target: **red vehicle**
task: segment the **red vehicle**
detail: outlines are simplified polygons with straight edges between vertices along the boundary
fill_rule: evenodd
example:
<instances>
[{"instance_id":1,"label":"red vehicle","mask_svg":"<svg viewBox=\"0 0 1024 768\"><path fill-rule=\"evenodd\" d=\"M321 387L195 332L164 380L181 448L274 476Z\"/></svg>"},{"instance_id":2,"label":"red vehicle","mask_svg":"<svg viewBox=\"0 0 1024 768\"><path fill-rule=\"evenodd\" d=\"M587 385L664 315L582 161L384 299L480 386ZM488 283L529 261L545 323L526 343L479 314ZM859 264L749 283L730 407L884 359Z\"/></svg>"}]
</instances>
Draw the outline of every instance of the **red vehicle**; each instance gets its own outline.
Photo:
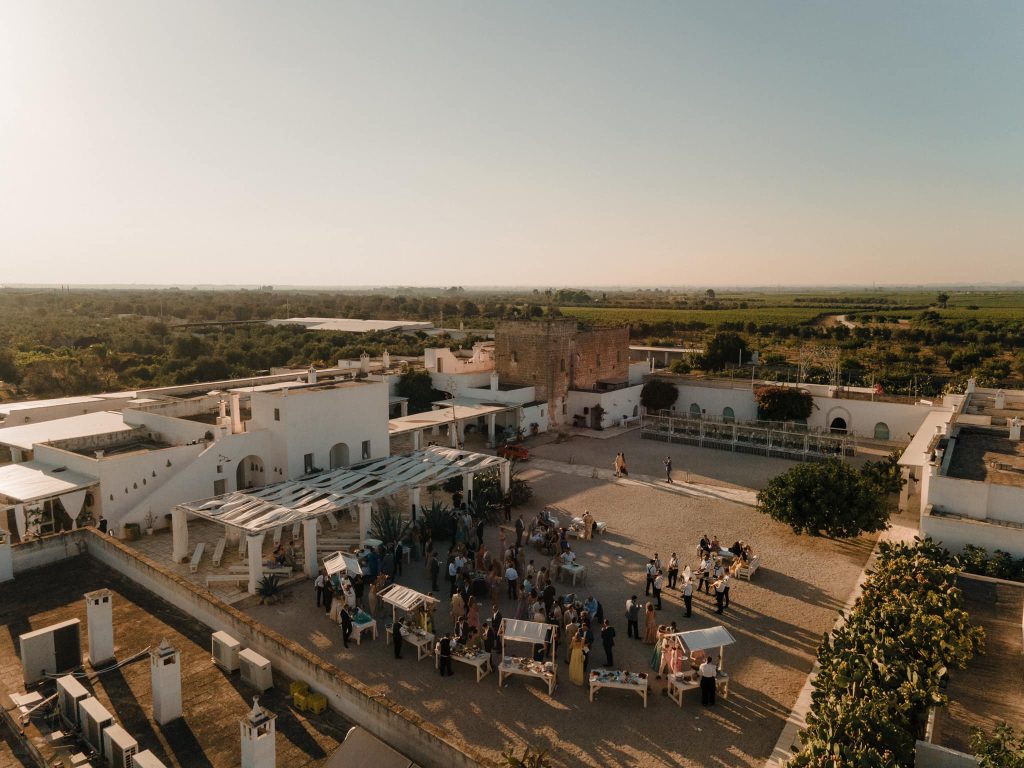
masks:
<instances>
[{"instance_id":1,"label":"red vehicle","mask_svg":"<svg viewBox=\"0 0 1024 768\"><path fill-rule=\"evenodd\" d=\"M503 458L514 461L525 461L529 460L529 452L527 448L520 443L506 443L498 449L497 454Z\"/></svg>"}]
</instances>

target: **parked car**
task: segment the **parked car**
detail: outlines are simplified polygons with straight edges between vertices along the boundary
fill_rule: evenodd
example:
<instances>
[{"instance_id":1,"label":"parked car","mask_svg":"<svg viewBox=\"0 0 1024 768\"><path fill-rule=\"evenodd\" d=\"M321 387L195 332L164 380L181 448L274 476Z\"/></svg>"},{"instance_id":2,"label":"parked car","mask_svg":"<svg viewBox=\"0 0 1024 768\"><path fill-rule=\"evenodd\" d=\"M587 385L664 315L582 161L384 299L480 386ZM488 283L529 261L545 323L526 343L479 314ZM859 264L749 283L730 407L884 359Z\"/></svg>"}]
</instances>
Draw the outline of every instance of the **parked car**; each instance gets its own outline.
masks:
<instances>
[{"instance_id":1,"label":"parked car","mask_svg":"<svg viewBox=\"0 0 1024 768\"><path fill-rule=\"evenodd\" d=\"M497 450L497 455L508 460L519 461L527 461L529 458L529 450L521 443L506 443Z\"/></svg>"}]
</instances>

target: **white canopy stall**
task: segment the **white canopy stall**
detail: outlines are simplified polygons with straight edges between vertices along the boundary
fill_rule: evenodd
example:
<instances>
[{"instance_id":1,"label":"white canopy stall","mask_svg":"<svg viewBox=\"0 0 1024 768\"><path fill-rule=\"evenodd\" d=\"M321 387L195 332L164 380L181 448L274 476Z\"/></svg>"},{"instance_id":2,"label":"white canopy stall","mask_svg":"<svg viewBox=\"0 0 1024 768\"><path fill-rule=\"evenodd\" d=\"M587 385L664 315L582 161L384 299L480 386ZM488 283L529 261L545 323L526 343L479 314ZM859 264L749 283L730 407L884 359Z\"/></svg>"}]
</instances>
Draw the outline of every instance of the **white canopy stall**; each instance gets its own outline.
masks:
<instances>
[{"instance_id":1,"label":"white canopy stall","mask_svg":"<svg viewBox=\"0 0 1024 768\"><path fill-rule=\"evenodd\" d=\"M692 659L698 651L705 651L718 647L718 669L724 669L724 646L736 643L733 637L722 625L709 628L676 633L674 636L678 638L686 652L688 658Z\"/></svg>"},{"instance_id":2,"label":"white canopy stall","mask_svg":"<svg viewBox=\"0 0 1024 768\"><path fill-rule=\"evenodd\" d=\"M412 612L422 605L432 608L440 602L437 598L419 592L408 587L397 584L391 584L380 592L378 596L383 602L392 606L393 612L393 622L397 620L397 611L401 610L407 613Z\"/></svg>"},{"instance_id":3,"label":"white canopy stall","mask_svg":"<svg viewBox=\"0 0 1024 768\"><path fill-rule=\"evenodd\" d=\"M524 620L503 618L500 630L502 641L502 658L499 668L499 687L503 684L505 677L513 675L541 678L547 684L549 695L553 695L557 682L557 627L549 624ZM506 654L506 645L507 641L529 643L531 647L531 655L524 657L511 657ZM532 646L544 645L544 657L550 652L551 661L534 661L532 655Z\"/></svg>"},{"instance_id":4,"label":"white canopy stall","mask_svg":"<svg viewBox=\"0 0 1024 768\"><path fill-rule=\"evenodd\" d=\"M328 578L340 573L352 577L362 574L362 569L355 555L351 554L347 554L340 551L323 558L323 566L327 574Z\"/></svg>"}]
</instances>

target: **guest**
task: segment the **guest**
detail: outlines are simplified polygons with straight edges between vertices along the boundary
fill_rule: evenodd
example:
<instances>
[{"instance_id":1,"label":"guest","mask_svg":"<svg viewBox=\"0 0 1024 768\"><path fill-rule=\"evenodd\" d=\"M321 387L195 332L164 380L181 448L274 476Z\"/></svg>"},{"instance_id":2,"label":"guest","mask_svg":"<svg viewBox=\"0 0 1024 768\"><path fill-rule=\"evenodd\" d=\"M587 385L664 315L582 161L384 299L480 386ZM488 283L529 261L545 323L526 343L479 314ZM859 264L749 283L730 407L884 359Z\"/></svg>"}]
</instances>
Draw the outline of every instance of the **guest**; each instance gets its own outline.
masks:
<instances>
[{"instance_id":1,"label":"guest","mask_svg":"<svg viewBox=\"0 0 1024 768\"><path fill-rule=\"evenodd\" d=\"M429 562L429 570L432 588L433 591L438 591L438 579L440 572L441 565L436 553L432 553Z\"/></svg>"},{"instance_id":2,"label":"guest","mask_svg":"<svg viewBox=\"0 0 1024 768\"><path fill-rule=\"evenodd\" d=\"M716 602L716 613L721 615L724 611L724 590L725 588L723 579L719 579L714 582L714 586Z\"/></svg>"},{"instance_id":3,"label":"guest","mask_svg":"<svg viewBox=\"0 0 1024 768\"><path fill-rule=\"evenodd\" d=\"M713 657L708 656L706 661L700 665L699 669L702 706L712 706L715 704L716 692L716 687L717 667L714 663Z\"/></svg>"},{"instance_id":4,"label":"guest","mask_svg":"<svg viewBox=\"0 0 1024 768\"><path fill-rule=\"evenodd\" d=\"M633 595L626 603L627 633L628 638L640 639L640 635L638 627L638 623L640 607L636 595Z\"/></svg>"},{"instance_id":5,"label":"guest","mask_svg":"<svg viewBox=\"0 0 1024 768\"><path fill-rule=\"evenodd\" d=\"M615 630L606 618L603 622L601 633L602 644L605 652L606 658L605 666L611 669L614 665L613 658L613 648L614 644Z\"/></svg>"},{"instance_id":6,"label":"guest","mask_svg":"<svg viewBox=\"0 0 1024 768\"><path fill-rule=\"evenodd\" d=\"M569 674L571 682L579 686L584 685L585 651L586 644L582 632L578 632L570 641L570 663Z\"/></svg>"},{"instance_id":7,"label":"guest","mask_svg":"<svg viewBox=\"0 0 1024 768\"><path fill-rule=\"evenodd\" d=\"M481 625L480 622L480 615L479 606L474 597L470 597L467 612L467 622L469 626L479 630Z\"/></svg>"},{"instance_id":8,"label":"guest","mask_svg":"<svg viewBox=\"0 0 1024 768\"><path fill-rule=\"evenodd\" d=\"M591 540L593 535L594 523L594 519L588 509L584 513L582 518L583 522L583 531L582 531L584 540Z\"/></svg>"},{"instance_id":9,"label":"guest","mask_svg":"<svg viewBox=\"0 0 1024 768\"><path fill-rule=\"evenodd\" d=\"M654 579L657 573L657 569L654 558L650 558L648 562L646 569L645 596L649 596L653 587Z\"/></svg>"},{"instance_id":10,"label":"guest","mask_svg":"<svg viewBox=\"0 0 1024 768\"><path fill-rule=\"evenodd\" d=\"M348 607L343 605L340 612L340 621L342 629L343 644L345 648L348 648L349 640L353 631L353 622L351 613L349 611Z\"/></svg>"},{"instance_id":11,"label":"guest","mask_svg":"<svg viewBox=\"0 0 1024 768\"><path fill-rule=\"evenodd\" d=\"M682 590L685 609L685 617L690 618L692 615L692 603L693 585L692 580L688 578L685 582Z\"/></svg>"},{"instance_id":12,"label":"guest","mask_svg":"<svg viewBox=\"0 0 1024 768\"><path fill-rule=\"evenodd\" d=\"M645 606L645 626L644 643L654 645L657 640L657 621L654 607L651 602L647 602Z\"/></svg>"},{"instance_id":13,"label":"guest","mask_svg":"<svg viewBox=\"0 0 1024 768\"><path fill-rule=\"evenodd\" d=\"M653 596L657 602L656 609L658 610L662 610L662 604L661 595L664 582L664 577L661 570L658 570L652 585Z\"/></svg>"},{"instance_id":14,"label":"guest","mask_svg":"<svg viewBox=\"0 0 1024 768\"><path fill-rule=\"evenodd\" d=\"M317 577L314 583L316 602L316 607L320 607L324 598L325 577L324 572L320 572Z\"/></svg>"},{"instance_id":15,"label":"guest","mask_svg":"<svg viewBox=\"0 0 1024 768\"><path fill-rule=\"evenodd\" d=\"M393 628L392 637L394 648L394 659L402 659L402 650L404 639L408 634L408 631L404 624L404 620L400 618Z\"/></svg>"},{"instance_id":16,"label":"guest","mask_svg":"<svg viewBox=\"0 0 1024 768\"><path fill-rule=\"evenodd\" d=\"M511 561L505 571L505 576L508 587L508 599L515 599L517 595L518 573Z\"/></svg>"},{"instance_id":17,"label":"guest","mask_svg":"<svg viewBox=\"0 0 1024 768\"><path fill-rule=\"evenodd\" d=\"M669 560L668 567L668 587L671 589L675 589L679 571L679 564L677 556L675 552L673 552Z\"/></svg>"},{"instance_id":18,"label":"guest","mask_svg":"<svg viewBox=\"0 0 1024 768\"><path fill-rule=\"evenodd\" d=\"M365 588L365 583L362 574L357 574L351 581L357 607L362 608L363 604L363 599Z\"/></svg>"}]
</instances>

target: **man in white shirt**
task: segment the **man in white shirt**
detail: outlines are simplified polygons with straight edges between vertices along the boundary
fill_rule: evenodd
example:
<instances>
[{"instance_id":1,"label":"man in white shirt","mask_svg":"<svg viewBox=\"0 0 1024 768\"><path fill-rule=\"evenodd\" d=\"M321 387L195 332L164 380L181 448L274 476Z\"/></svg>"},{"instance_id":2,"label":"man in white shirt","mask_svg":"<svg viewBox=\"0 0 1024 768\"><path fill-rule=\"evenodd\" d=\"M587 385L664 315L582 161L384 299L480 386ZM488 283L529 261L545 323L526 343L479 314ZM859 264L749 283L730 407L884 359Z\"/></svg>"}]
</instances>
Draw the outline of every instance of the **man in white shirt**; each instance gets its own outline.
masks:
<instances>
[{"instance_id":1,"label":"man in white shirt","mask_svg":"<svg viewBox=\"0 0 1024 768\"><path fill-rule=\"evenodd\" d=\"M724 605L725 609L729 607L730 576L726 573L722 578L723 591Z\"/></svg>"},{"instance_id":2,"label":"man in white shirt","mask_svg":"<svg viewBox=\"0 0 1024 768\"><path fill-rule=\"evenodd\" d=\"M648 563L646 567L646 573L645 596L649 596L653 587L653 582L658 570L655 564L655 560L652 558Z\"/></svg>"},{"instance_id":3,"label":"man in white shirt","mask_svg":"<svg viewBox=\"0 0 1024 768\"><path fill-rule=\"evenodd\" d=\"M665 580L661 570L658 570L653 582L653 595L656 601L656 606L654 607L658 610L662 610L662 606L661 595L663 586Z\"/></svg>"},{"instance_id":4,"label":"man in white shirt","mask_svg":"<svg viewBox=\"0 0 1024 768\"><path fill-rule=\"evenodd\" d=\"M316 600L316 607L320 608L323 597L323 591L325 583L323 572L320 572L317 577L314 583Z\"/></svg>"},{"instance_id":5,"label":"man in white shirt","mask_svg":"<svg viewBox=\"0 0 1024 768\"><path fill-rule=\"evenodd\" d=\"M517 599L517 591L518 573L514 566L510 565L506 570L505 575L508 587L508 595L509 599Z\"/></svg>"},{"instance_id":6,"label":"man in white shirt","mask_svg":"<svg viewBox=\"0 0 1024 768\"><path fill-rule=\"evenodd\" d=\"M707 660L699 666L702 706L715 705L716 685L717 667L714 663L713 657L708 656Z\"/></svg>"}]
</instances>

